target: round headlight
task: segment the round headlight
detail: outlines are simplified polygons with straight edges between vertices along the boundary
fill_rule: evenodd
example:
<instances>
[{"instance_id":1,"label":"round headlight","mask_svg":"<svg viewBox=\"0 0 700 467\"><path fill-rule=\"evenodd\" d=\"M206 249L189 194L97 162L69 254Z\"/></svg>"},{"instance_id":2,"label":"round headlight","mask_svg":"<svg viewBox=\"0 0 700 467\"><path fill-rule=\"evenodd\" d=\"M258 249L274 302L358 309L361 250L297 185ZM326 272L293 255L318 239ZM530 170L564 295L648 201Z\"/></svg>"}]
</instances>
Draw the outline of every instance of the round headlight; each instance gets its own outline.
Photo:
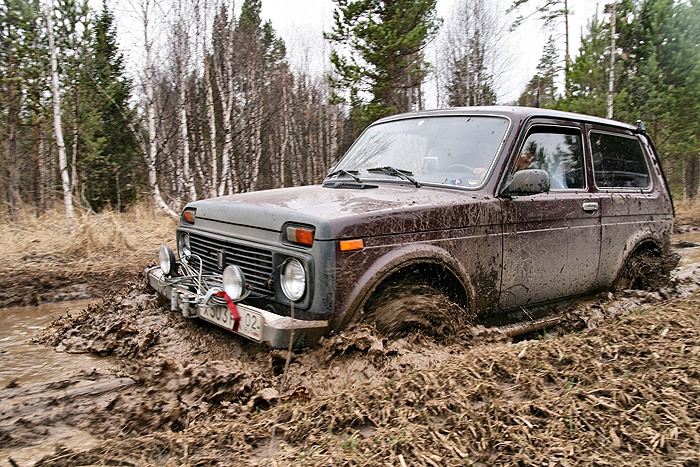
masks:
<instances>
[{"instance_id":1,"label":"round headlight","mask_svg":"<svg viewBox=\"0 0 700 467\"><path fill-rule=\"evenodd\" d=\"M287 260L282 270L281 277L281 287L286 297L292 301L296 301L302 298L305 292L306 286L306 275L304 267L299 260L291 258Z\"/></svg>"},{"instance_id":2,"label":"round headlight","mask_svg":"<svg viewBox=\"0 0 700 467\"><path fill-rule=\"evenodd\" d=\"M222 277L224 290L229 297L234 300L238 299L244 295L246 284L245 277L241 269L237 266L233 265L228 265L223 271Z\"/></svg>"},{"instance_id":3,"label":"round headlight","mask_svg":"<svg viewBox=\"0 0 700 467\"><path fill-rule=\"evenodd\" d=\"M158 254L160 267L163 272L166 276L169 276L175 272L176 266L176 261L175 256L172 250L167 246L161 246Z\"/></svg>"},{"instance_id":4,"label":"round headlight","mask_svg":"<svg viewBox=\"0 0 700 467\"><path fill-rule=\"evenodd\" d=\"M183 260L188 260L191 254L190 237L188 233L182 233L178 239L178 249L179 257Z\"/></svg>"}]
</instances>

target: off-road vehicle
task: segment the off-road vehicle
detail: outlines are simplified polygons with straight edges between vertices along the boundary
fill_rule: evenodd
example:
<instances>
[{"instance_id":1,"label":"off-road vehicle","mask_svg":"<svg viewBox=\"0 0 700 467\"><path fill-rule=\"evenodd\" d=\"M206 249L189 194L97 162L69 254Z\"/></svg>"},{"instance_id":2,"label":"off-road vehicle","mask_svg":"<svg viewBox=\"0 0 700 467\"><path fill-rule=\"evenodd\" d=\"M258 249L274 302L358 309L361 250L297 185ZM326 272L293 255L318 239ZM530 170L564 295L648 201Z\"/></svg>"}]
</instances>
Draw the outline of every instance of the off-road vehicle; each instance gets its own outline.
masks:
<instances>
[{"instance_id":1,"label":"off-road vehicle","mask_svg":"<svg viewBox=\"0 0 700 467\"><path fill-rule=\"evenodd\" d=\"M340 331L359 319L373 320L382 332L405 332L418 328L427 332L447 333L474 322L496 318L526 310L618 286L631 287L637 279L630 265L661 263L668 251L673 219L673 205L655 150L643 127L590 116L534 108L482 107L427 111L391 116L369 126L319 185L245 193L191 202L183 210L177 232L177 256L166 246L159 253L160 266L146 269L149 284L170 299L172 309L216 324L245 337L277 347L312 345L323 335Z\"/></svg>"}]
</instances>

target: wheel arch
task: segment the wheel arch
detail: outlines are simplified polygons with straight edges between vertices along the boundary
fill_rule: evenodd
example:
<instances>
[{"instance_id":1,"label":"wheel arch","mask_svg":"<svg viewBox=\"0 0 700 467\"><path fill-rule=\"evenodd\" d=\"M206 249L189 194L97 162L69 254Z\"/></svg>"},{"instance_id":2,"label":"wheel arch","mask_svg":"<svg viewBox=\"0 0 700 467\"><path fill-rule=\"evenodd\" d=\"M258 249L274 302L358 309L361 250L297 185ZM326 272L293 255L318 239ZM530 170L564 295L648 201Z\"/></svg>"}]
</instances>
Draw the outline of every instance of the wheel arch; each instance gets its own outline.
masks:
<instances>
[{"instance_id":1,"label":"wheel arch","mask_svg":"<svg viewBox=\"0 0 700 467\"><path fill-rule=\"evenodd\" d=\"M637 234L629 239L618 260L615 268L612 283L612 288L616 287L625 273L627 265L636 256L646 254L661 258L669 253L670 249L670 241L664 237L660 237L649 231L645 231Z\"/></svg>"},{"instance_id":2,"label":"wheel arch","mask_svg":"<svg viewBox=\"0 0 700 467\"><path fill-rule=\"evenodd\" d=\"M340 316L334 317L333 329L342 329L361 314L367 301L378 291L389 284L393 284L412 276L421 275L425 278L427 283L434 286L447 294L449 298L461 305L467 307L473 302L475 291L468 274L460 264L446 251L441 248L431 245L410 245L389 252L377 259L357 280L349 295L348 304L345 312Z\"/></svg>"}]
</instances>

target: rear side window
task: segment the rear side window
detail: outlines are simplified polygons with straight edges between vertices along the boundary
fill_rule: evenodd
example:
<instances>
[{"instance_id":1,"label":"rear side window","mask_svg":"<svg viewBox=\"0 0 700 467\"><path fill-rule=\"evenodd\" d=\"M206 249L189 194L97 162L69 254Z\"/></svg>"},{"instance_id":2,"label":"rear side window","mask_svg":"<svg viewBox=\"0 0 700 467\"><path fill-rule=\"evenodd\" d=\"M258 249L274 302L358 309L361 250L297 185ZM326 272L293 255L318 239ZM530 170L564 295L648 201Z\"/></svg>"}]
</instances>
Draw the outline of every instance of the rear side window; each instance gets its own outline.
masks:
<instances>
[{"instance_id":1,"label":"rear side window","mask_svg":"<svg viewBox=\"0 0 700 467\"><path fill-rule=\"evenodd\" d=\"M596 186L600 188L637 188L644 189L652 186L647 163L639 141L632 137L605 133L591 132L591 138L594 169L594 175Z\"/></svg>"}]
</instances>

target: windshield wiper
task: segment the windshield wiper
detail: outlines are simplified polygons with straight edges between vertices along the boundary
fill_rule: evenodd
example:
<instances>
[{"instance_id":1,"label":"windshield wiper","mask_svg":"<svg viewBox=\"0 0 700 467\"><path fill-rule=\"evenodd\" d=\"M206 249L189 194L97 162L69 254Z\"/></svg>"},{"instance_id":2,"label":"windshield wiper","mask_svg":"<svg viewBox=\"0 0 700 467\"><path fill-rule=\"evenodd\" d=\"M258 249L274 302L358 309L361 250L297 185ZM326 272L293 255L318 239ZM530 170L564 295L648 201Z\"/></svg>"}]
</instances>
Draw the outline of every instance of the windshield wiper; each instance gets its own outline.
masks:
<instances>
[{"instance_id":1,"label":"windshield wiper","mask_svg":"<svg viewBox=\"0 0 700 467\"><path fill-rule=\"evenodd\" d=\"M399 169L389 166L382 167L378 167L366 169L368 173L380 173L401 178L410 182L418 188L421 187L420 183L414 178L412 172L405 170Z\"/></svg>"},{"instance_id":2,"label":"windshield wiper","mask_svg":"<svg viewBox=\"0 0 700 467\"><path fill-rule=\"evenodd\" d=\"M326 176L326 178L330 178L337 175L346 175L350 177L354 180L359 183L362 183L362 180L357 176L358 172L354 170L350 171L342 169L338 169L330 173Z\"/></svg>"}]
</instances>

